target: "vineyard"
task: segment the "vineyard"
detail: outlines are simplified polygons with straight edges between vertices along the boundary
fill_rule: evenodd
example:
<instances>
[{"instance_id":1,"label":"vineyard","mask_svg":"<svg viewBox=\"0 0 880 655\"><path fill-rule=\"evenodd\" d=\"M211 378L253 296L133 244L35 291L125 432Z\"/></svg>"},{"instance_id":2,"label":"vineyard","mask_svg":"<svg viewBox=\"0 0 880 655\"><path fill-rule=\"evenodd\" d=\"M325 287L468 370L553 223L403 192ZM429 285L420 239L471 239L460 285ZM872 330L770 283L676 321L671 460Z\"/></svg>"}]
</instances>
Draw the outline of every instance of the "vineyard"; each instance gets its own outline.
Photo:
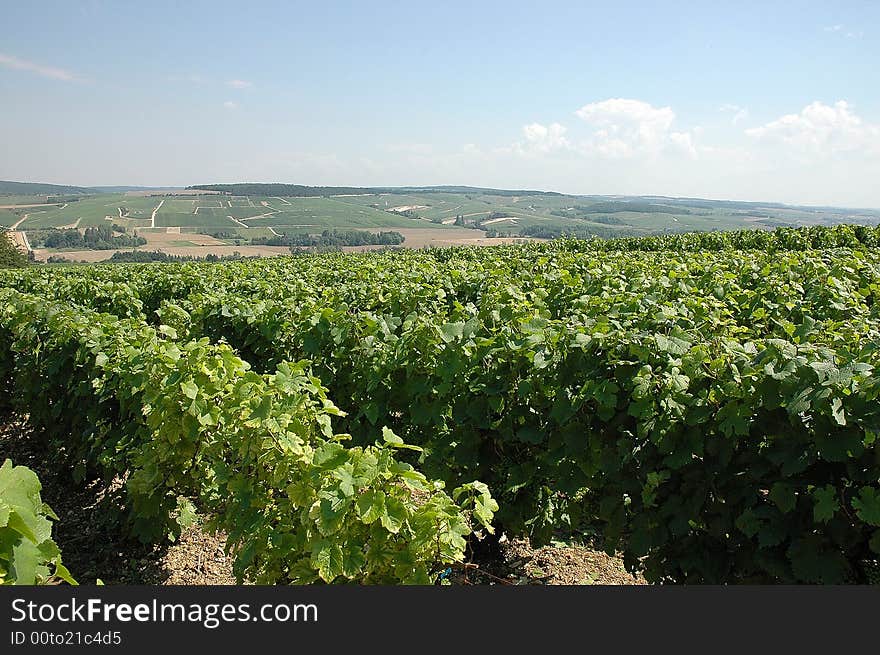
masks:
<instances>
[{"instance_id":1,"label":"vineyard","mask_svg":"<svg viewBox=\"0 0 880 655\"><path fill-rule=\"evenodd\" d=\"M80 480L92 475L124 480L127 529L147 543L178 534L197 511L226 536L238 579L266 583L434 583L449 564L463 560L472 542L515 534L541 545L562 534L597 533L608 553L622 552L627 568L654 583L832 583L876 581L880 542L880 228L847 225L769 231L719 232L608 240L568 240L512 246L350 254L332 253L235 262L12 269L0 272L0 400L40 429L47 456ZM31 582L68 574L51 542L40 505L15 510L4 481L19 470L10 465L0 472L0 576ZM13 548L11 508L41 527Z\"/></svg>"}]
</instances>

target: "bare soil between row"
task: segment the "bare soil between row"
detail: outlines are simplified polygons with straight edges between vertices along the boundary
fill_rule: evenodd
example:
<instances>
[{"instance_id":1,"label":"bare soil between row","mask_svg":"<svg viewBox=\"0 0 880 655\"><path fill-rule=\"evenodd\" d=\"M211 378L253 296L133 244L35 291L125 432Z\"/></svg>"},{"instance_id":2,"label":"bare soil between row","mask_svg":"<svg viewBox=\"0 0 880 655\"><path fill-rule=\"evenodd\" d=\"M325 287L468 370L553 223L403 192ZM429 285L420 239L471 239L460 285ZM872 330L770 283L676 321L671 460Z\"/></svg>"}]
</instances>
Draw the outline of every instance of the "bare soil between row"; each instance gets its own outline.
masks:
<instances>
[{"instance_id":1,"label":"bare soil between row","mask_svg":"<svg viewBox=\"0 0 880 655\"><path fill-rule=\"evenodd\" d=\"M54 525L53 537L61 549L64 562L80 584L95 584L99 579L105 584L164 585L227 585L236 583L232 568L232 557L225 553L225 537L221 534L211 534L198 525L186 530L175 543L144 545L125 534L114 519L120 511L118 496L119 485L98 480L76 483L69 470L61 470L49 464L38 434L22 416L4 412L0 416L0 462L10 457L14 464L27 466L36 472L42 483L42 498L61 519ZM644 580L627 572L621 560L587 546L562 545L533 548L524 540L503 540L491 555L474 556L468 561L450 568L444 577L454 584L471 585L512 585L537 584L578 585L586 584L615 585L644 584Z\"/></svg>"}]
</instances>

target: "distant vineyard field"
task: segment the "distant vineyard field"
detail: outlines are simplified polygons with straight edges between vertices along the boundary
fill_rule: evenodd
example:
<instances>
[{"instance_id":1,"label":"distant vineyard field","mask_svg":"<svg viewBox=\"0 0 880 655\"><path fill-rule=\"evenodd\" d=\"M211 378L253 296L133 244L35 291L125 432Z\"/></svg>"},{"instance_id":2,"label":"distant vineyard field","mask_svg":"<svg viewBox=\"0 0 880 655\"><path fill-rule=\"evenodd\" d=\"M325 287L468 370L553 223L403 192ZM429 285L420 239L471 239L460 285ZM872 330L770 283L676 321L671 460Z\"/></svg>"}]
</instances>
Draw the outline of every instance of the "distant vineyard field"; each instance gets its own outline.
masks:
<instances>
[{"instance_id":1,"label":"distant vineyard field","mask_svg":"<svg viewBox=\"0 0 880 655\"><path fill-rule=\"evenodd\" d=\"M174 228L306 228L316 234L326 229L380 229L411 228L444 230L454 226L480 230L480 236L553 238L563 236L611 238L681 233L694 231L765 230L783 226L800 227L859 223L872 226L880 223L880 211L798 207L766 203L743 203L686 199L640 197L616 199L531 192L522 193L485 189L445 189L351 190L328 188L322 195L304 186L301 196L207 194L197 195L99 193L53 197L59 205L45 205L47 196L8 195L9 205L20 205L14 209L0 209L0 224L10 226L26 215L18 230L71 226L84 227L102 225L110 221L127 228L157 227ZM267 189L266 185L235 186L233 190Z\"/></svg>"}]
</instances>

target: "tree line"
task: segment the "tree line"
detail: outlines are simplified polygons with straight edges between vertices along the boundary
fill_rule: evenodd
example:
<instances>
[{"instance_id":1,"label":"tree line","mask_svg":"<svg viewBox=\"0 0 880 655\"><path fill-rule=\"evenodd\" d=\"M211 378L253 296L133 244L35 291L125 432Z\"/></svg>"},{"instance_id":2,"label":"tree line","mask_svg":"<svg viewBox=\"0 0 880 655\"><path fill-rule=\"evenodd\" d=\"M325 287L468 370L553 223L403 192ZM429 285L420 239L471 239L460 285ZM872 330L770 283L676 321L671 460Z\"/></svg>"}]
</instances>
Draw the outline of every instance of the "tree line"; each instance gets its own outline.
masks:
<instances>
[{"instance_id":1,"label":"tree line","mask_svg":"<svg viewBox=\"0 0 880 655\"><path fill-rule=\"evenodd\" d=\"M251 245L304 247L325 246L333 246L400 245L405 241L405 237L397 231L383 231L375 233L357 230L324 230L320 235L304 234L285 234L281 236L251 238Z\"/></svg>"},{"instance_id":2,"label":"tree line","mask_svg":"<svg viewBox=\"0 0 880 655\"><path fill-rule=\"evenodd\" d=\"M32 247L38 248L106 250L129 247L135 247L147 244L146 239L135 234L131 235L125 233L117 234L116 230L120 228L105 226L87 227L83 232L74 228L59 229L53 228L44 230L30 231L29 236Z\"/></svg>"}]
</instances>

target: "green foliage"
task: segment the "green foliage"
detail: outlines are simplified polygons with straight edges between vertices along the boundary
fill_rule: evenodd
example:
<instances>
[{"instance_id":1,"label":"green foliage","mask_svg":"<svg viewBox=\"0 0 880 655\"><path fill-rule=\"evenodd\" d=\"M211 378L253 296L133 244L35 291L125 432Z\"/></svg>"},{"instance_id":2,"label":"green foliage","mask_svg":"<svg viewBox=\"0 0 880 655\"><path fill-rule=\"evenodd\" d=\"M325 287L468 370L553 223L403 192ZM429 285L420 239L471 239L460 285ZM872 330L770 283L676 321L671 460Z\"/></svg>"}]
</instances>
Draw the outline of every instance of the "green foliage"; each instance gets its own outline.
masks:
<instances>
[{"instance_id":1,"label":"green foliage","mask_svg":"<svg viewBox=\"0 0 880 655\"><path fill-rule=\"evenodd\" d=\"M95 189L71 186L40 183L19 182L9 181L0 181L0 194L42 195L53 194L57 195L74 194L88 194L95 193Z\"/></svg>"},{"instance_id":2,"label":"green foliage","mask_svg":"<svg viewBox=\"0 0 880 655\"><path fill-rule=\"evenodd\" d=\"M276 483L245 484L235 517L256 506L239 543L241 568L263 579L325 577L358 568L343 544L377 528L392 543L417 521L418 503L402 512L394 491L411 479L402 471L396 483L358 486L358 463L387 451L452 489L452 501L473 520L544 543L559 529L599 528L609 548L623 550L627 564L656 582L837 582L867 579L863 563L877 557L880 514L880 347L880 263L876 228L845 227L679 236L634 240L561 242L481 250L457 248L350 256L337 254L209 266L192 264L79 271L6 272L4 282L27 296L7 292L7 318L0 325L15 337L10 362L0 362L30 406L65 417L91 402L70 393L105 393L90 380L107 378L105 401L68 434L87 434L121 406L128 409L111 425L140 426L131 434L95 439L92 461L101 461L101 450L138 453L125 467L136 481L171 476L175 483L157 496L138 492L135 497L171 516L179 494L195 497L222 519L226 510L211 497L237 498L239 480L258 480L280 468L271 455L250 452L270 434L280 443L309 444L290 479L310 481L288 489L291 504L260 501ZM56 335L78 321L92 326L89 336L105 353L113 374L88 372L89 360L65 359L52 366L84 375L48 391L44 364ZM270 522L266 515L291 516L313 536L289 536L301 556L294 575L263 545L288 539L285 525ZM44 333L36 296L58 300L59 325ZM387 579L389 569L368 560L358 579ZM324 431L331 418L352 440L343 442ZM458 529L452 518L438 529L454 546ZM72 303L118 314L98 319ZM319 469L327 461L343 469L326 476ZM229 472L251 460L244 479ZM297 379L289 397L276 389ZM261 455L273 468L260 471Z\"/></svg>"},{"instance_id":3,"label":"green foliage","mask_svg":"<svg viewBox=\"0 0 880 655\"><path fill-rule=\"evenodd\" d=\"M80 249L104 250L145 245L147 241L143 237L125 234L116 234L117 226L98 226L96 227L88 227L83 231L76 229L52 229L32 231L28 233L33 248ZM125 230L124 226L121 231Z\"/></svg>"},{"instance_id":4,"label":"green foliage","mask_svg":"<svg viewBox=\"0 0 880 655\"><path fill-rule=\"evenodd\" d=\"M319 380L309 375L303 363L281 363L273 375L257 374L226 345L212 345L205 339L178 343L176 331L168 325L155 330L136 319L119 319L5 290L0 293L0 327L12 337L0 358L0 370L13 378L13 400L29 410L30 420L46 430L51 451L65 452L75 470L92 469L108 477L125 474L131 532L150 543L179 532L191 499L211 517L210 525L226 532L237 575L263 583L296 582L430 583L434 567L462 559L471 522L491 522L491 498L482 495L465 510L453 502L442 487L397 458L397 452L408 447L389 431L380 445L345 447L346 435L333 435L330 418L341 413L327 398Z\"/></svg>"},{"instance_id":5,"label":"green foliage","mask_svg":"<svg viewBox=\"0 0 880 655\"><path fill-rule=\"evenodd\" d=\"M51 520L59 519L40 498L41 485L35 473L27 467L14 465L7 458L0 469L0 584L13 584L26 585L45 584L60 580L76 584L69 572L62 563L60 550L51 537Z\"/></svg>"},{"instance_id":6,"label":"green foliage","mask_svg":"<svg viewBox=\"0 0 880 655\"><path fill-rule=\"evenodd\" d=\"M254 238L250 240L251 245L287 246L300 247L331 246L398 245L402 244L406 240L403 235L395 231L383 231L375 233L361 230L337 230L324 230L320 235L302 234L287 234L280 236Z\"/></svg>"}]
</instances>

